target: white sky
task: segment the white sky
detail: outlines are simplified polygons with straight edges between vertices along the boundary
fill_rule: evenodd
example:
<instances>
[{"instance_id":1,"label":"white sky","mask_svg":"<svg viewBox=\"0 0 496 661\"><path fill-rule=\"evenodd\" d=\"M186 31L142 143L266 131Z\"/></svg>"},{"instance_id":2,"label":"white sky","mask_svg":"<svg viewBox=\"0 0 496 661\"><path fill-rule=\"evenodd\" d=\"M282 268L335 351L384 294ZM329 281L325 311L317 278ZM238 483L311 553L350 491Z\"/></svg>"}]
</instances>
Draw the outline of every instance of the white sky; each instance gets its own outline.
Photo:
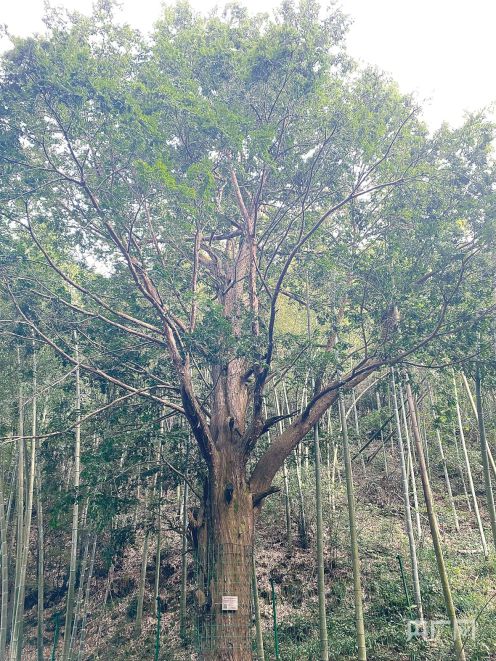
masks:
<instances>
[{"instance_id":1,"label":"white sky","mask_svg":"<svg viewBox=\"0 0 496 661\"><path fill-rule=\"evenodd\" d=\"M354 20L348 38L349 52L356 58L375 65L392 74L405 92L415 92L424 105L426 118L432 128L436 128L444 120L454 125L461 123L465 110L472 111L496 103L495 47L496 27L496 1L489 0L340 0L339 4ZM0 24L6 24L12 34L25 35L42 30L43 0L4 0L0 9ZM160 14L161 0L121 0L124 20L146 31ZM90 10L93 0L54 0L53 4L85 12ZM266 11L278 4L278 0L244 0L249 9ZM205 9L224 3L213 0L190 0L196 8ZM6 47L5 39L0 46Z\"/></svg>"}]
</instances>

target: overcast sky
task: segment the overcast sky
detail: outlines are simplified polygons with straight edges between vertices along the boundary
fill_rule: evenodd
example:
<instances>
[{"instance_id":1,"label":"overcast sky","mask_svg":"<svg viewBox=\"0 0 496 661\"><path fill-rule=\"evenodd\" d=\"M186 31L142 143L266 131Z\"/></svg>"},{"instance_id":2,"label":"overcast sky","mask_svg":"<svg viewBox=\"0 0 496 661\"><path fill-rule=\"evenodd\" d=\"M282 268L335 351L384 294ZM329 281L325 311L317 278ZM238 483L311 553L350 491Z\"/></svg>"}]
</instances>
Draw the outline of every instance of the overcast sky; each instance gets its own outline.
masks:
<instances>
[{"instance_id":1,"label":"overcast sky","mask_svg":"<svg viewBox=\"0 0 496 661\"><path fill-rule=\"evenodd\" d=\"M339 4L354 20L348 38L349 51L356 58L375 65L392 74L405 92L415 92L424 105L426 118L432 128L436 128L444 119L455 126L460 123L466 110L471 111L496 103L495 47L496 27L496 1L489 0L341 0ZM42 30L43 0L3 0L0 10L0 24L6 24L12 34L25 35ZM161 0L121 0L123 17L130 23L144 30L149 29L160 13ZM54 4L86 12L91 8L92 0L57 0ZM245 4L251 9L265 11L278 4L278 0L246 0ZM195 7L205 9L223 3L212 0L190 0Z\"/></svg>"}]
</instances>

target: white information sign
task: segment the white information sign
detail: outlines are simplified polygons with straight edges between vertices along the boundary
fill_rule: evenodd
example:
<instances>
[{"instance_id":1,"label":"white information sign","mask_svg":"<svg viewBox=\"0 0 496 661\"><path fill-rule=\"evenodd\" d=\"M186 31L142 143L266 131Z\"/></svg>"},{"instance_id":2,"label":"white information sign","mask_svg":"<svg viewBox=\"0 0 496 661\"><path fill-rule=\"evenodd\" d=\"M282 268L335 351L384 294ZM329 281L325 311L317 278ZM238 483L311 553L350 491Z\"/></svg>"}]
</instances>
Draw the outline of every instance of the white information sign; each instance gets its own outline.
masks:
<instances>
[{"instance_id":1,"label":"white information sign","mask_svg":"<svg viewBox=\"0 0 496 661\"><path fill-rule=\"evenodd\" d=\"M238 596L222 596L222 612L237 611L238 609Z\"/></svg>"}]
</instances>

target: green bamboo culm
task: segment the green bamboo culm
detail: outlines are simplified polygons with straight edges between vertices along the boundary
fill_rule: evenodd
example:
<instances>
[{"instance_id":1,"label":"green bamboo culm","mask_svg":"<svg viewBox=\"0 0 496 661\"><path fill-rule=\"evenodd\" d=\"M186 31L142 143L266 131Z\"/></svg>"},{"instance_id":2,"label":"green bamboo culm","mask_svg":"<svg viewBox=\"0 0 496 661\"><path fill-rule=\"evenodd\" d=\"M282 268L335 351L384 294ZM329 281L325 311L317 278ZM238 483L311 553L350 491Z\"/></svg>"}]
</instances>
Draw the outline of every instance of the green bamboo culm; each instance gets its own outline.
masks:
<instances>
[{"instance_id":1,"label":"green bamboo culm","mask_svg":"<svg viewBox=\"0 0 496 661\"><path fill-rule=\"evenodd\" d=\"M476 387L476 402L480 444L481 448L481 452L487 507L490 519L494 550L496 550L496 511L489 467L488 451L486 438L484 416L481 389L481 375L480 364L477 362L475 383Z\"/></svg>"},{"instance_id":2,"label":"green bamboo culm","mask_svg":"<svg viewBox=\"0 0 496 661\"><path fill-rule=\"evenodd\" d=\"M7 632L8 598L8 587L9 583L8 570L7 528L7 519L4 507L4 496L5 492L3 470L4 472L3 461L3 447L0 456L0 546L1 568L1 583L2 591L0 611L0 658L5 658L6 654Z\"/></svg>"},{"instance_id":3,"label":"green bamboo culm","mask_svg":"<svg viewBox=\"0 0 496 661\"><path fill-rule=\"evenodd\" d=\"M482 519L480 513L477 497L474 485L471 467L465 437L456 381L455 373L453 369L452 373L453 379L453 388L455 403L455 408L457 416L460 440L465 461L468 482L472 498L472 503L478 526L481 540L481 545L483 553L486 558L488 557L488 549Z\"/></svg>"},{"instance_id":4,"label":"green bamboo culm","mask_svg":"<svg viewBox=\"0 0 496 661\"><path fill-rule=\"evenodd\" d=\"M314 437L314 460L315 482L316 526L316 556L318 591L319 627L320 661L328 661L329 657L327 625L325 591L324 551L323 534L322 489L321 466L321 458L318 422L313 427ZM310 301L308 273L306 279L306 295L307 337L310 346L312 341L311 328ZM315 381L312 377L312 392L315 393Z\"/></svg>"},{"instance_id":5,"label":"green bamboo culm","mask_svg":"<svg viewBox=\"0 0 496 661\"><path fill-rule=\"evenodd\" d=\"M277 615L277 609L275 588L274 583L274 579L272 578L270 579L271 587L272 598L273 614L273 625L274 641L275 657L276 661L280 661L279 646L278 636Z\"/></svg>"},{"instance_id":6,"label":"green bamboo culm","mask_svg":"<svg viewBox=\"0 0 496 661\"><path fill-rule=\"evenodd\" d=\"M255 554L253 551L252 556L252 589L254 609L255 616L256 638L257 653L259 661L265 661L265 657L263 641L263 634L260 615L260 609L257 584L256 569Z\"/></svg>"},{"instance_id":7,"label":"green bamboo culm","mask_svg":"<svg viewBox=\"0 0 496 661\"><path fill-rule=\"evenodd\" d=\"M325 577L324 564L323 541L323 527L322 500L321 471L321 460L318 425L314 425L314 439L315 459L314 457L315 475L316 507L316 516L317 542L316 547L318 584L319 620L320 657L322 661L329 661L327 626L325 594Z\"/></svg>"},{"instance_id":8,"label":"green bamboo culm","mask_svg":"<svg viewBox=\"0 0 496 661\"><path fill-rule=\"evenodd\" d=\"M69 661L71 654L71 633L73 624L75 589L78 559L79 519L80 462L81 446L81 385L79 361L79 349L77 332L74 330L74 339L76 366L75 375L75 387L76 421L74 437L74 456L73 479L73 487L75 495L73 506L71 543L68 590L67 590L63 653L62 656L63 661Z\"/></svg>"},{"instance_id":9,"label":"green bamboo culm","mask_svg":"<svg viewBox=\"0 0 496 661\"><path fill-rule=\"evenodd\" d=\"M342 393L340 392L338 397L339 401L339 407L340 419L342 430L343 450L348 502L348 510L350 530L351 549L353 573L354 585L355 609L356 628L357 632L358 661L366 661L367 657L366 650L362 592L360 570L356 524L354 493L352 470L348 439L345 405Z\"/></svg>"},{"instance_id":10,"label":"green bamboo culm","mask_svg":"<svg viewBox=\"0 0 496 661\"><path fill-rule=\"evenodd\" d=\"M418 462L431 534L440 579L442 586L445 604L452 629L455 654L457 661L466 661L466 656L452 596L447 569L445 564L440 532L434 505L434 501L423 450L423 446L419 431L412 390L407 374L405 374L406 390L411 423L418 456Z\"/></svg>"},{"instance_id":11,"label":"green bamboo culm","mask_svg":"<svg viewBox=\"0 0 496 661\"><path fill-rule=\"evenodd\" d=\"M188 558L187 554L188 548L188 508L189 486L188 479L189 445L189 436L187 436L185 441L184 458L184 472L185 478L183 482L182 524L181 529L182 544L181 551L181 575L179 620L180 618L180 637L183 645L187 645L187 586Z\"/></svg>"},{"instance_id":12,"label":"green bamboo culm","mask_svg":"<svg viewBox=\"0 0 496 661\"><path fill-rule=\"evenodd\" d=\"M399 564L403 587L407 604L408 609L410 612L411 606L411 601L409 593L405 574L404 567L402 559L400 555L397 555L397 557Z\"/></svg>"},{"instance_id":13,"label":"green bamboo culm","mask_svg":"<svg viewBox=\"0 0 496 661\"><path fill-rule=\"evenodd\" d=\"M158 597L156 598L157 620L156 633L154 661L159 661L160 649L160 645L161 623L161 609L160 598Z\"/></svg>"},{"instance_id":14,"label":"green bamboo culm","mask_svg":"<svg viewBox=\"0 0 496 661\"><path fill-rule=\"evenodd\" d=\"M52 651L50 659L50 661L55 661L56 656L56 650L58 642L59 632L59 619L58 615L57 615L55 623L55 627L53 644Z\"/></svg>"},{"instance_id":15,"label":"green bamboo culm","mask_svg":"<svg viewBox=\"0 0 496 661\"><path fill-rule=\"evenodd\" d=\"M408 610L410 616L411 610L412 605L408 588L406 578L402 557L398 554L397 557L399 564L402 581L404 591ZM414 653L410 653L409 658L410 661L416 661L416 656Z\"/></svg>"},{"instance_id":16,"label":"green bamboo culm","mask_svg":"<svg viewBox=\"0 0 496 661\"><path fill-rule=\"evenodd\" d=\"M397 390L393 368L391 368L393 399L394 413L397 429L397 440L401 471L403 492L404 505L405 525L409 543L409 548L412 572L413 588L418 618L423 621L423 611L419 577L416 543L413 528L410 502L409 487L409 480L407 470L399 413ZM410 465L410 456L408 453L408 462ZM400 396L403 402L403 397L400 391ZM413 476L413 484L415 484L415 477ZM408 446L406 451L410 452ZM404 406L401 412L404 413ZM416 513L418 513L417 507Z\"/></svg>"}]
</instances>

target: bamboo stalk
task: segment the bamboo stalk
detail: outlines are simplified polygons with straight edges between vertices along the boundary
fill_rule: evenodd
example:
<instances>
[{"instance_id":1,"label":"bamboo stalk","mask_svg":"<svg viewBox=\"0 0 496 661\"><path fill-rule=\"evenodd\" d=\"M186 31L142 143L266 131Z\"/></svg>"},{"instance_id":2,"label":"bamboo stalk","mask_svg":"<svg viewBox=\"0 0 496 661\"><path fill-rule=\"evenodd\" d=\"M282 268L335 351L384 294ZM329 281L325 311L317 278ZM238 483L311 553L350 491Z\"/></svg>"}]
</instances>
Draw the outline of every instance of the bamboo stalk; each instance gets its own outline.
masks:
<instances>
[{"instance_id":1,"label":"bamboo stalk","mask_svg":"<svg viewBox=\"0 0 496 661\"><path fill-rule=\"evenodd\" d=\"M95 533L93 540L91 555L90 565L86 582L85 599L84 597L83 613L80 636L78 654L78 661L81 661L83 651L84 653L86 633L87 616L89 605L89 601L91 585L91 581L93 574L95 560L97 540L97 536Z\"/></svg>"},{"instance_id":2,"label":"bamboo stalk","mask_svg":"<svg viewBox=\"0 0 496 661\"><path fill-rule=\"evenodd\" d=\"M478 420L478 410L473 396L466 376L464 372L462 372L462 379L470 402L472 409L477 420ZM496 478L496 463L492 455L491 449L486 438L486 448L488 460L492 470L495 478Z\"/></svg>"},{"instance_id":3,"label":"bamboo stalk","mask_svg":"<svg viewBox=\"0 0 496 661\"><path fill-rule=\"evenodd\" d=\"M6 653L7 631L8 607L9 587L8 569L9 565L7 537L7 523L5 515L4 498L5 498L4 481L3 452L0 456L0 537L1 577L2 594L0 612L0 659L6 659Z\"/></svg>"},{"instance_id":4,"label":"bamboo stalk","mask_svg":"<svg viewBox=\"0 0 496 661\"><path fill-rule=\"evenodd\" d=\"M183 487L182 530L181 531L182 542L181 569L180 604L180 636L184 645L186 642L186 634L187 630L186 623L187 615L186 611L187 593L187 569L188 565L187 550L187 533L188 519L187 512L189 493L188 479L184 479ZM188 472L189 448L189 436L186 440L185 453L185 468L184 473L187 478Z\"/></svg>"},{"instance_id":5,"label":"bamboo stalk","mask_svg":"<svg viewBox=\"0 0 496 661\"><path fill-rule=\"evenodd\" d=\"M453 423L452 432L456 453L457 454L458 468L461 477L462 485L469 512L472 512L472 506L469 495L467 490L465 478L461 456L457 439L456 429Z\"/></svg>"},{"instance_id":6,"label":"bamboo stalk","mask_svg":"<svg viewBox=\"0 0 496 661\"><path fill-rule=\"evenodd\" d=\"M286 539L288 554L291 554L293 546L291 520L291 505L289 489L289 478L286 460L283 464L284 503L285 509L286 535ZM277 391L274 387L274 397L277 416L281 416L281 408ZM283 422L279 419L279 433L282 434L284 430ZM270 432L268 432L268 439L270 444Z\"/></svg>"},{"instance_id":7,"label":"bamboo stalk","mask_svg":"<svg viewBox=\"0 0 496 661\"><path fill-rule=\"evenodd\" d=\"M473 505L480 536L482 549L485 557L488 557L488 548L479 509L478 503L475 491L469 457L465 440L465 436L463 426L455 376L453 372L453 380L455 403L459 429L460 439L466 467L469 486L472 498Z\"/></svg>"},{"instance_id":8,"label":"bamboo stalk","mask_svg":"<svg viewBox=\"0 0 496 661\"><path fill-rule=\"evenodd\" d=\"M476 383L476 396L479 431L479 436L481 451L487 507L489 514L494 548L496 552L496 513L494 497L492 489L488 457L483 408L481 390L481 376L480 365L477 363L475 385Z\"/></svg>"},{"instance_id":9,"label":"bamboo stalk","mask_svg":"<svg viewBox=\"0 0 496 661\"><path fill-rule=\"evenodd\" d=\"M459 521L454 499L445 455L439 428L436 426L435 432L438 448L442 462L445 481L449 500L453 515L455 526L457 532L460 530ZM429 396L432 409L434 409L434 400L429 384Z\"/></svg>"},{"instance_id":10,"label":"bamboo stalk","mask_svg":"<svg viewBox=\"0 0 496 661\"><path fill-rule=\"evenodd\" d=\"M360 571L360 564L358 548L353 481L351 459L349 450L346 415L343 396L341 392L339 394L339 409L342 429L343 451L348 501L348 510L350 530L351 547L354 587L355 613L358 653L358 661L366 661L367 656L366 652L365 633L363 613L363 601Z\"/></svg>"},{"instance_id":11,"label":"bamboo stalk","mask_svg":"<svg viewBox=\"0 0 496 661\"><path fill-rule=\"evenodd\" d=\"M135 631L137 635L141 633L143 613L146 573L148 558L149 538L150 532L147 523L146 525L143 543L140 576L137 599L137 606L135 622ZM147 508L148 502L148 496L145 499L145 509Z\"/></svg>"},{"instance_id":12,"label":"bamboo stalk","mask_svg":"<svg viewBox=\"0 0 496 661\"><path fill-rule=\"evenodd\" d=\"M298 526L300 543L303 548L308 548L308 535L306 517L306 511L303 491L302 476L301 448L297 447L294 452L295 457L297 484L299 518L298 516ZM283 383L283 389L285 400L286 412L289 416L290 410L287 392L285 385Z\"/></svg>"},{"instance_id":13,"label":"bamboo stalk","mask_svg":"<svg viewBox=\"0 0 496 661\"><path fill-rule=\"evenodd\" d=\"M36 496L37 500L36 508L37 508L38 549L37 576L38 593L37 598L37 661L44 661L44 631L43 627L44 615L44 531L43 512L40 465L38 460L37 465Z\"/></svg>"},{"instance_id":14,"label":"bamboo stalk","mask_svg":"<svg viewBox=\"0 0 496 661\"><path fill-rule=\"evenodd\" d=\"M154 592L154 597L153 601L154 605L154 612L156 616L158 616L159 604L160 582L161 562L161 511L162 489L162 483L160 479L158 490L157 517L156 555L155 573ZM160 433L157 440L157 453L156 457L157 465L161 466L161 451L163 428L163 421L162 419ZM157 477L160 475L158 472Z\"/></svg>"},{"instance_id":15,"label":"bamboo stalk","mask_svg":"<svg viewBox=\"0 0 496 661\"><path fill-rule=\"evenodd\" d=\"M24 554L24 470L25 457L24 454L25 449L24 430L24 402L22 380L19 386L18 405L19 409L18 432L19 440L18 444L17 493L16 511L17 519L16 557L15 572L14 595L14 601L12 623L11 659L16 660L20 631L20 626L19 622L23 615L23 604L21 600L22 582L22 570ZM17 358L19 377L21 380L21 365L20 350L17 346Z\"/></svg>"},{"instance_id":16,"label":"bamboo stalk","mask_svg":"<svg viewBox=\"0 0 496 661\"><path fill-rule=\"evenodd\" d=\"M457 661L466 661L465 653L458 623L442 549L441 540L431 487L428 475L421 439L418 427L414 402L410 384L408 380L406 382L406 389L412 427L414 437L416 446L421 478L435 554L444 596L445 604L452 629L454 642L455 652Z\"/></svg>"},{"instance_id":17,"label":"bamboo stalk","mask_svg":"<svg viewBox=\"0 0 496 661\"><path fill-rule=\"evenodd\" d=\"M76 418L75 435L74 458L74 476L73 480L74 498L72 525L71 550L67 599L64 633L64 643L63 648L62 661L69 661L71 643L72 625L74 606L75 585L77 565L77 555L79 532L79 502L80 468L81 430L81 391L79 361L78 333L74 332L75 352L77 364L75 372L76 388Z\"/></svg>"},{"instance_id":18,"label":"bamboo stalk","mask_svg":"<svg viewBox=\"0 0 496 661\"><path fill-rule=\"evenodd\" d=\"M354 415L355 429L356 436L357 440L358 448L360 448L360 431L358 414L356 394L354 387L352 390L352 407ZM365 476L366 468L364 456L362 452L360 452L360 457L363 471Z\"/></svg>"},{"instance_id":19,"label":"bamboo stalk","mask_svg":"<svg viewBox=\"0 0 496 661\"><path fill-rule=\"evenodd\" d=\"M383 430L381 424L380 436L382 447L382 451L384 463L386 478L389 482L389 474L387 458L386 450L385 446ZM379 392L376 392L376 396L377 410L381 416L381 404ZM379 419L379 425L381 422Z\"/></svg>"},{"instance_id":20,"label":"bamboo stalk","mask_svg":"<svg viewBox=\"0 0 496 661\"><path fill-rule=\"evenodd\" d=\"M260 608L257 583L255 553L253 550L252 559L252 589L255 619L256 637L256 642L258 661L265 661L265 657L263 639L263 634L261 622Z\"/></svg>"},{"instance_id":21,"label":"bamboo stalk","mask_svg":"<svg viewBox=\"0 0 496 661\"><path fill-rule=\"evenodd\" d=\"M416 520L418 538L421 539L422 535L422 531L418 499L417 489L414 470L413 469L413 457L407 418L405 404L402 391L401 390L401 384L398 384L399 390L402 415L403 425L405 431L405 435L407 451L407 472L408 480L411 480L414 503L414 508Z\"/></svg>"},{"instance_id":22,"label":"bamboo stalk","mask_svg":"<svg viewBox=\"0 0 496 661\"><path fill-rule=\"evenodd\" d=\"M27 499L24 518L22 549L22 559L19 596L17 603L17 613L15 619L17 629L14 650L14 657L17 661L21 661L23 645L24 605L26 576L29 553L34 489L36 464L36 446L37 424L37 399L36 395L37 383L37 362L35 346L33 340L32 385L32 438L30 442L30 469L27 490Z\"/></svg>"},{"instance_id":23,"label":"bamboo stalk","mask_svg":"<svg viewBox=\"0 0 496 661\"><path fill-rule=\"evenodd\" d=\"M412 521L408 481L400 421L394 372L391 367L393 399L393 403L397 433L398 454L399 454L402 479L404 505L405 509L405 523L409 545L413 584L418 617L422 622L423 618L423 611L421 594L419 577L417 553Z\"/></svg>"},{"instance_id":24,"label":"bamboo stalk","mask_svg":"<svg viewBox=\"0 0 496 661\"><path fill-rule=\"evenodd\" d=\"M318 589L319 617L319 627L320 655L321 661L328 661L329 656L327 626L326 614L325 591L324 561L323 548L323 518L322 509L321 462L319 436L318 425L314 425L315 473L316 511L316 546Z\"/></svg>"}]
</instances>

